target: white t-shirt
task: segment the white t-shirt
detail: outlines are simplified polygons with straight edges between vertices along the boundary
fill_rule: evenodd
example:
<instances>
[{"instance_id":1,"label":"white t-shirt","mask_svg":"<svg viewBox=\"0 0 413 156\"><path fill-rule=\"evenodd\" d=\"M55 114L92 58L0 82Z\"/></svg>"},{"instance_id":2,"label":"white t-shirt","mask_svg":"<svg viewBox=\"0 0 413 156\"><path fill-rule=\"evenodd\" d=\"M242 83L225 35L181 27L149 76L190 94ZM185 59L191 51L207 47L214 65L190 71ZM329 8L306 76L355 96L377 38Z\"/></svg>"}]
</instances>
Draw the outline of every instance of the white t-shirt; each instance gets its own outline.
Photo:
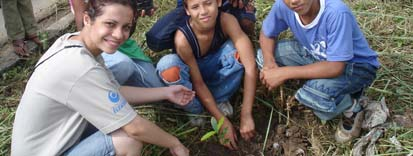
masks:
<instances>
[{"instance_id":1,"label":"white t-shirt","mask_svg":"<svg viewBox=\"0 0 413 156\"><path fill-rule=\"evenodd\" d=\"M40 59L38 63L50 57L50 58L36 68L29 80L17 110L12 135L12 148L11 155L19 156L26 155L34 156L59 155L73 145L77 143L88 122L92 124L105 134L108 134L132 121L137 115L134 110L119 93L119 85L113 77L112 73L106 69L100 56L94 57L85 47L82 42L68 39L70 37L78 34L74 33L72 34L66 34L59 38L51 47ZM74 45L79 45L83 47L66 48ZM55 52L59 52L51 57Z\"/></svg>"}]
</instances>

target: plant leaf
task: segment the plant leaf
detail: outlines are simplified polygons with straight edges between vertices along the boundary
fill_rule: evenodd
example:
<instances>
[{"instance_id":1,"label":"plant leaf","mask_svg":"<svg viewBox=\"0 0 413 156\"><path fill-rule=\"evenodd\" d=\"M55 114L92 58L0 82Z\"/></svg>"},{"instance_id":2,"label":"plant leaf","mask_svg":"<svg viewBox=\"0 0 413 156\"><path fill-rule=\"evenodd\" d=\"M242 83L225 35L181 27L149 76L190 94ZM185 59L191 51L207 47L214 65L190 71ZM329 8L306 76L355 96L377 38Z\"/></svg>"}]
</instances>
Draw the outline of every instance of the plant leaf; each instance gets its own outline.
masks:
<instances>
[{"instance_id":1,"label":"plant leaf","mask_svg":"<svg viewBox=\"0 0 413 156\"><path fill-rule=\"evenodd\" d=\"M211 117L211 122L210 120L211 124L211 125L214 131L217 132L218 132L219 128L217 125L217 120L213 117Z\"/></svg>"},{"instance_id":2,"label":"plant leaf","mask_svg":"<svg viewBox=\"0 0 413 156\"><path fill-rule=\"evenodd\" d=\"M217 128L217 130L218 128L217 133L219 129L220 129L224 122L224 117L221 117L219 120Z\"/></svg>"},{"instance_id":3,"label":"plant leaf","mask_svg":"<svg viewBox=\"0 0 413 156\"><path fill-rule=\"evenodd\" d=\"M201 141L204 141L208 139L215 134L217 133L215 131L211 131L207 133L201 137Z\"/></svg>"}]
</instances>

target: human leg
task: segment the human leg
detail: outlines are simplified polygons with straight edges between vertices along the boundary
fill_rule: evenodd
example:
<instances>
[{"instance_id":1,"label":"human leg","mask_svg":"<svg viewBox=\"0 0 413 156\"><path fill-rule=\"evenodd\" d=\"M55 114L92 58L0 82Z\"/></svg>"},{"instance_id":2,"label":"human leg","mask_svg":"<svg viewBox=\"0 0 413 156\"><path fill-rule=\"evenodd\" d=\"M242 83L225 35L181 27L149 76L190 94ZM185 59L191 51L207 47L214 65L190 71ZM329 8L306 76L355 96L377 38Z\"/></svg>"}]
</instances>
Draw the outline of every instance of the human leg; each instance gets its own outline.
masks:
<instances>
[{"instance_id":1,"label":"human leg","mask_svg":"<svg viewBox=\"0 0 413 156\"><path fill-rule=\"evenodd\" d=\"M129 137L124 131L119 129L112 133L111 134L113 142L113 143L116 153L117 156L138 156L141 154L142 146L143 148L143 143L134 139Z\"/></svg>"},{"instance_id":2,"label":"human leg","mask_svg":"<svg viewBox=\"0 0 413 156\"><path fill-rule=\"evenodd\" d=\"M338 77L329 79L319 79L309 80L305 83L303 87L298 90L295 96L300 102L309 107L313 109L315 114L322 120L329 120L333 118L347 110L351 107L353 112L357 112L361 110L361 107L353 101L358 98L359 94L372 83L375 78L377 69L371 65L364 63L365 64L357 63L346 63L346 67L344 73ZM354 103L357 106L353 106Z\"/></svg>"},{"instance_id":3,"label":"human leg","mask_svg":"<svg viewBox=\"0 0 413 156\"><path fill-rule=\"evenodd\" d=\"M112 140L112 137L101 132L102 131L98 131L83 140L69 148L69 149L62 154L65 156L89 156L93 155L110 156L114 156L116 155Z\"/></svg>"},{"instance_id":4,"label":"human leg","mask_svg":"<svg viewBox=\"0 0 413 156\"><path fill-rule=\"evenodd\" d=\"M3 14L5 18L4 19L5 23L5 27L7 31L8 37L12 40L23 39L25 36L25 32L22 19L18 8L18 0L4 0L2 1L1 1L3 9Z\"/></svg>"},{"instance_id":5,"label":"human leg","mask_svg":"<svg viewBox=\"0 0 413 156\"><path fill-rule=\"evenodd\" d=\"M31 0L18 0L17 8L19 11L24 28L25 32L25 35L28 36L33 37L29 39L31 39L34 37L32 36L37 36L37 32L38 28L37 27L37 23L34 16L32 3Z\"/></svg>"},{"instance_id":6,"label":"human leg","mask_svg":"<svg viewBox=\"0 0 413 156\"><path fill-rule=\"evenodd\" d=\"M192 83L190 79L189 71L189 67L181 60L177 54L169 54L164 56L159 60L159 61L156 67L157 73L158 75L165 84L169 86L170 85L182 85L188 88L188 89L192 89ZM203 107L198 98L195 98L185 106L181 106L175 105L175 106L184 110L195 114L199 114L203 112Z\"/></svg>"},{"instance_id":7,"label":"human leg","mask_svg":"<svg viewBox=\"0 0 413 156\"><path fill-rule=\"evenodd\" d=\"M274 55L276 62L278 66L300 66L313 63L317 61L312 57L310 53L303 48L296 40L281 40L277 42L276 50L275 48L274 53ZM262 67L263 69L264 61L261 49L260 48L257 52L256 62L258 67L261 71Z\"/></svg>"},{"instance_id":8,"label":"human leg","mask_svg":"<svg viewBox=\"0 0 413 156\"><path fill-rule=\"evenodd\" d=\"M101 56L103 57L105 64L108 69L110 69L118 83L121 85L125 85L126 83L134 72L135 68L134 62L127 56L119 51L116 51L116 52L112 54L102 53Z\"/></svg>"},{"instance_id":9,"label":"human leg","mask_svg":"<svg viewBox=\"0 0 413 156\"><path fill-rule=\"evenodd\" d=\"M119 84L123 85L127 85L139 87L160 87L164 86L164 85L159 78L156 73L155 67L152 63L136 59L132 59L127 56L119 51L118 51L113 54L102 53L102 56L105 62L106 67L111 70L115 78Z\"/></svg>"},{"instance_id":10,"label":"human leg","mask_svg":"<svg viewBox=\"0 0 413 156\"><path fill-rule=\"evenodd\" d=\"M114 155L126 156L139 155L142 148L142 143L131 138L127 134L121 130L117 130L109 135L105 134L100 131L98 131L93 134L82 140L77 144L74 145L66 151L63 155L66 156L94 156L92 155L101 156L116 156Z\"/></svg>"},{"instance_id":11,"label":"human leg","mask_svg":"<svg viewBox=\"0 0 413 156\"><path fill-rule=\"evenodd\" d=\"M232 42L229 40L223 44L217 52L213 52L204 57L197 60L203 79L214 98L220 111L226 116L232 116L233 112L233 108L229 101L231 97L239 88L244 70L242 65L239 61L239 55Z\"/></svg>"},{"instance_id":12,"label":"human leg","mask_svg":"<svg viewBox=\"0 0 413 156\"><path fill-rule=\"evenodd\" d=\"M368 64L352 63L347 63L344 73L338 77L330 79L318 79L308 80L303 87L298 90L295 96L301 103L313 109L315 114L322 120L330 120L353 105L352 99L359 97L361 90L371 84L375 77L376 68ZM300 66L315 63L316 61L309 52L304 49L296 40L280 40L277 45L274 56L275 56L276 62L279 66ZM262 69L263 63L263 57L260 49L257 53L257 57L256 61L259 69ZM359 107L354 107L356 112Z\"/></svg>"},{"instance_id":13,"label":"human leg","mask_svg":"<svg viewBox=\"0 0 413 156\"><path fill-rule=\"evenodd\" d=\"M24 41L25 33L24 27L23 24L20 13L17 7L18 5L18 0L5 0L1 1L3 9L3 16L8 18L4 18L5 25L6 31L7 29L7 34L12 43L13 46L16 54L20 56L29 56L29 51Z\"/></svg>"},{"instance_id":14,"label":"human leg","mask_svg":"<svg viewBox=\"0 0 413 156\"><path fill-rule=\"evenodd\" d=\"M131 78L130 78L126 84L129 84L134 86L145 87L149 88L152 87L164 87L165 85L161 80L156 73L156 70L153 64L150 62L145 61L136 59L132 59L136 67L136 69Z\"/></svg>"},{"instance_id":15,"label":"human leg","mask_svg":"<svg viewBox=\"0 0 413 156\"><path fill-rule=\"evenodd\" d=\"M161 51L167 49L171 49L175 46L173 40L175 32L180 24L185 23L186 21L186 13L184 7L179 7L177 8L172 10L159 19L157 21L145 35L146 36L147 44L150 49L154 51Z\"/></svg>"},{"instance_id":16,"label":"human leg","mask_svg":"<svg viewBox=\"0 0 413 156\"><path fill-rule=\"evenodd\" d=\"M216 102L219 103L229 101L230 97L239 89L243 75L244 71L244 67L239 61L239 55L232 42L233 41L228 40L223 44L217 52L208 55L204 57L197 60L203 79L214 97Z\"/></svg>"}]
</instances>

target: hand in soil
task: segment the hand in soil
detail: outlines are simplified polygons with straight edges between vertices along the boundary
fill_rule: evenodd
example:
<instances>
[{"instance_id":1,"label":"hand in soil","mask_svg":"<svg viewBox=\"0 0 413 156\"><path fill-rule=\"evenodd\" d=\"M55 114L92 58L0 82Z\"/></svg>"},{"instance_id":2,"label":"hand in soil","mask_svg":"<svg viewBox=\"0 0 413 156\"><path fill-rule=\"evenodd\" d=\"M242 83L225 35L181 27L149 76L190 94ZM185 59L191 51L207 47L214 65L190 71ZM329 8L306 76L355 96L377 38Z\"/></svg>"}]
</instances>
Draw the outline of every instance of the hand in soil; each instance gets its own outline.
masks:
<instances>
[{"instance_id":1,"label":"hand in soil","mask_svg":"<svg viewBox=\"0 0 413 156\"><path fill-rule=\"evenodd\" d=\"M247 114L241 114L240 129L240 133L243 139L247 140L248 142L255 134L255 126L253 118L251 114L251 113Z\"/></svg>"},{"instance_id":2,"label":"hand in soil","mask_svg":"<svg viewBox=\"0 0 413 156\"><path fill-rule=\"evenodd\" d=\"M170 148L170 153L174 156L189 156L189 151L186 147L181 144L177 146L175 146Z\"/></svg>"},{"instance_id":3,"label":"hand in soil","mask_svg":"<svg viewBox=\"0 0 413 156\"><path fill-rule=\"evenodd\" d=\"M222 144L228 148L232 150L236 150L238 149L236 141L237 141L237 137L235 131L235 130L232 125L230 121L225 117L224 123L223 124L220 130L222 131L222 130L226 128L227 129L227 133L226 133L224 138L229 140L227 144L223 144L223 142L220 143Z\"/></svg>"}]
</instances>

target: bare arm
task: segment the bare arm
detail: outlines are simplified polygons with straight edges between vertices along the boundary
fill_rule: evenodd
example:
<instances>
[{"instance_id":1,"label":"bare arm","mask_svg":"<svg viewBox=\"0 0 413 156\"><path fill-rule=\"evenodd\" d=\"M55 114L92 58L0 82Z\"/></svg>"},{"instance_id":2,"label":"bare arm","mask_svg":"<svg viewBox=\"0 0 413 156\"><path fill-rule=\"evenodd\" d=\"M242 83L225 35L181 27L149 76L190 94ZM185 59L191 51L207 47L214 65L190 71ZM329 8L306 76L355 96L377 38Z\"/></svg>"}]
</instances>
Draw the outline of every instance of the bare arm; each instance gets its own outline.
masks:
<instances>
[{"instance_id":1,"label":"bare arm","mask_svg":"<svg viewBox=\"0 0 413 156\"><path fill-rule=\"evenodd\" d=\"M285 77L284 78L285 80L290 79L310 79L329 78L333 78L338 76L341 75L344 70L345 64L344 62L340 62L322 61L323 62L319 62L302 66L292 66L282 67L280 68L280 72L284 72Z\"/></svg>"},{"instance_id":2,"label":"bare arm","mask_svg":"<svg viewBox=\"0 0 413 156\"><path fill-rule=\"evenodd\" d=\"M252 44L247 35L243 32L238 23L236 19L231 15L224 13L223 12L221 20L224 33L228 34L232 41L240 56L241 63L244 65L245 72L244 77L244 81L243 106L242 111L251 113L252 105L254 101L255 92L256 86L256 81L257 73L253 48Z\"/></svg>"},{"instance_id":3,"label":"bare arm","mask_svg":"<svg viewBox=\"0 0 413 156\"><path fill-rule=\"evenodd\" d=\"M259 40L264 60L263 60L264 62L263 69L270 69L278 66L275 61L274 52L276 45L277 40L276 38L272 38L266 37L262 31L261 30Z\"/></svg>"},{"instance_id":4,"label":"bare arm","mask_svg":"<svg viewBox=\"0 0 413 156\"><path fill-rule=\"evenodd\" d=\"M134 139L139 141L153 144L171 149L171 151L185 151L178 155L186 156L189 155L189 151L185 148L177 138L164 131L160 128L151 122L139 116L136 116L131 122L121 128L128 134L129 137L134 138Z\"/></svg>"},{"instance_id":5,"label":"bare arm","mask_svg":"<svg viewBox=\"0 0 413 156\"><path fill-rule=\"evenodd\" d=\"M311 64L303 66L292 66L280 67L275 63L274 52L276 44L276 39L267 37L261 31L260 38L260 43L264 59L264 66L261 72L260 78L264 85L266 85L269 90L273 89L277 87L289 79L310 79L327 78L331 78L339 76L343 71L345 66L345 62L334 62L324 61Z\"/></svg>"},{"instance_id":6,"label":"bare arm","mask_svg":"<svg viewBox=\"0 0 413 156\"><path fill-rule=\"evenodd\" d=\"M243 32L238 23L236 19L231 15L223 13L221 19L222 26L224 33L228 35L231 39L240 56L240 60L244 66L245 71L244 76L244 84L243 82L244 87L242 107L241 112L241 125L240 129L241 135L244 139L249 140L254 135L255 129L255 125L252 116L252 109L254 101L256 87L256 83L257 73L253 48L252 44L247 35Z\"/></svg>"},{"instance_id":7,"label":"bare arm","mask_svg":"<svg viewBox=\"0 0 413 156\"><path fill-rule=\"evenodd\" d=\"M137 104L141 104L151 102L164 100L168 100L179 105L185 105L190 101L192 100L195 94L194 92L190 90L185 87L178 85L174 85L174 86L155 88L143 88L137 87L123 86L120 88L120 92L125 99L130 103Z\"/></svg>"}]
</instances>

